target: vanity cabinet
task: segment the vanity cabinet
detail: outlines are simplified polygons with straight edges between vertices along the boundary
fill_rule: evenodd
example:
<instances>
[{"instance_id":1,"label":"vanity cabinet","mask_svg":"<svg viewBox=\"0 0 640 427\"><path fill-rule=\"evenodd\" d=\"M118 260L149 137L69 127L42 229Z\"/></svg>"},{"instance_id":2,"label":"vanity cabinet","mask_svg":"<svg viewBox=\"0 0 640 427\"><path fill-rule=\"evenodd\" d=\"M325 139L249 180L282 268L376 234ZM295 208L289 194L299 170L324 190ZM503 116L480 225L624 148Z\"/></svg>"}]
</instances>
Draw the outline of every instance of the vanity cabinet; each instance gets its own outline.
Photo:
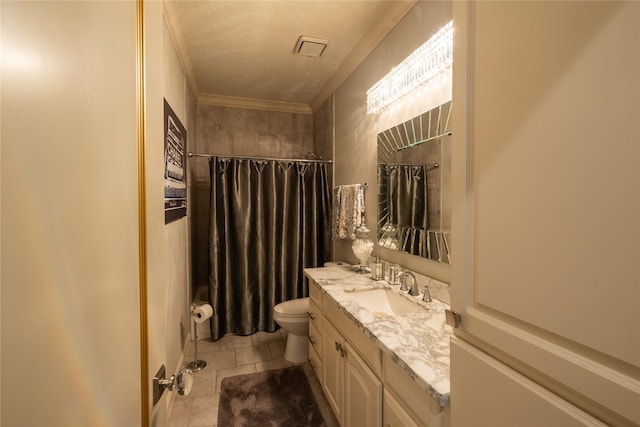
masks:
<instances>
[{"instance_id":1,"label":"vanity cabinet","mask_svg":"<svg viewBox=\"0 0 640 427\"><path fill-rule=\"evenodd\" d=\"M378 426L382 425L382 383L380 379L382 368L382 360L381 351L346 316L333 301L325 301L320 291L320 287L310 279L309 337L310 341L309 359L320 381L324 393L338 421L344 427Z\"/></svg>"},{"instance_id":2,"label":"vanity cabinet","mask_svg":"<svg viewBox=\"0 0 640 427\"><path fill-rule=\"evenodd\" d=\"M317 377L321 379L322 371L322 327L321 300L320 292L318 287L310 285L310 291L309 310L308 314L309 318L309 361Z\"/></svg>"},{"instance_id":3,"label":"vanity cabinet","mask_svg":"<svg viewBox=\"0 0 640 427\"><path fill-rule=\"evenodd\" d=\"M440 403L417 385L389 356L385 355L384 360L384 383L385 387L384 404L385 411L384 426L407 426L416 425L430 427L442 427L444 423L444 411Z\"/></svg>"},{"instance_id":4,"label":"vanity cabinet","mask_svg":"<svg viewBox=\"0 0 640 427\"><path fill-rule=\"evenodd\" d=\"M316 372L327 400L341 426L348 427L376 426L395 427L405 426L442 427L446 417L440 403L416 384L404 370L378 347L342 310L339 304L329 296L321 292L320 286L310 279L310 361ZM319 334L319 340L315 334Z\"/></svg>"},{"instance_id":5,"label":"vanity cabinet","mask_svg":"<svg viewBox=\"0 0 640 427\"><path fill-rule=\"evenodd\" d=\"M344 425L349 426L377 426L381 425L382 417L382 410L383 388L382 383L374 373L358 355L354 348L345 341L346 359L344 385L345 389L344 400Z\"/></svg>"},{"instance_id":6,"label":"vanity cabinet","mask_svg":"<svg viewBox=\"0 0 640 427\"><path fill-rule=\"evenodd\" d=\"M322 374L321 379L322 387L329 404L333 410L336 417L342 424L343 420L344 398L344 366L343 353L344 339L340 333L328 322L325 326L322 337L323 352L322 355Z\"/></svg>"},{"instance_id":7,"label":"vanity cabinet","mask_svg":"<svg viewBox=\"0 0 640 427\"><path fill-rule=\"evenodd\" d=\"M382 384L379 379L340 332L328 321L324 329L322 345L324 350L323 355L323 390L337 418L343 426L380 426L382 419Z\"/></svg>"},{"instance_id":8,"label":"vanity cabinet","mask_svg":"<svg viewBox=\"0 0 640 427\"><path fill-rule=\"evenodd\" d=\"M394 396L388 390L384 390L383 404L383 423L384 427L419 427L419 426Z\"/></svg>"}]
</instances>

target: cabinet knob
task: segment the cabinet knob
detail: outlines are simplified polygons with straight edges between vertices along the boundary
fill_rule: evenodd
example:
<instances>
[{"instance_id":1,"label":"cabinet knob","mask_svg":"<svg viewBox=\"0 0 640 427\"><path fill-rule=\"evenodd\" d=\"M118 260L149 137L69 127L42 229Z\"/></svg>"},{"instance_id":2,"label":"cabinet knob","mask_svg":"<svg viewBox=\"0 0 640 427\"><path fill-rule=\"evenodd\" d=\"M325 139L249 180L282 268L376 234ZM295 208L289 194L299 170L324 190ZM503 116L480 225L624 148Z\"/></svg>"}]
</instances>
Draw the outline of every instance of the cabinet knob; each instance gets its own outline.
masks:
<instances>
[{"instance_id":1,"label":"cabinet knob","mask_svg":"<svg viewBox=\"0 0 640 427\"><path fill-rule=\"evenodd\" d=\"M307 312L308 317L312 320L315 320L315 316L310 312Z\"/></svg>"}]
</instances>

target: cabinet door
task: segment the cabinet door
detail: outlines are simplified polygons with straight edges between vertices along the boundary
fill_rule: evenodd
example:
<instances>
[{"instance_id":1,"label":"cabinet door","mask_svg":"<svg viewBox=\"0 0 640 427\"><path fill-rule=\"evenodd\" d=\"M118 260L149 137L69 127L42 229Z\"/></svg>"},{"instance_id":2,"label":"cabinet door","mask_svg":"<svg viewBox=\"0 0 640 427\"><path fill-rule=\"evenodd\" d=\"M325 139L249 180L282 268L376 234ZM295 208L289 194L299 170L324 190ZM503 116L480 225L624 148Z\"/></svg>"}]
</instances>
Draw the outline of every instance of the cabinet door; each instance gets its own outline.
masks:
<instances>
[{"instance_id":1,"label":"cabinet door","mask_svg":"<svg viewBox=\"0 0 640 427\"><path fill-rule=\"evenodd\" d=\"M392 394L385 390L384 393L384 407L383 411L384 421L384 427L418 427L418 425L404 409L398 401L394 398Z\"/></svg>"},{"instance_id":2,"label":"cabinet door","mask_svg":"<svg viewBox=\"0 0 640 427\"><path fill-rule=\"evenodd\" d=\"M463 410L455 411L452 420L452 425L457 426L493 427L500 426L539 427L574 427L595 426L604 427L605 424L587 414L559 397L500 363L461 340L453 337L451 345L451 357L457 368L452 374L452 381L454 385L465 379L472 378L468 386L460 388L452 387L452 394L456 403ZM495 403L490 405L481 396L487 393L487 384L491 384L491 398Z\"/></svg>"},{"instance_id":3,"label":"cabinet door","mask_svg":"<svg viewBox=\"0 0 640 427\"><path fill-rule=\"evenodd\" d=\"M337 419L343 424L343 406L344 374L344 367L345 363L343 355L345 342L343 337L333 326L329 321L323 321L322 348L322 386L327 399L334 412Z\"/></svg>"},{"instance_id":4,"label":"cabinet door","mask_svg":"<svg viewBox=\"0 0 640 427\"><path fill-rule=\"evenodd\" d=\"M638 112L640 108L640 55L628 55L638 50L640 11L639 2L453 2L453 17L456 24L453 77L452 158L453 221L452 308L463 315L456 336L479 345L494 356L599 417L624 419L640 424L640 384L637 373L640 369L640 311L637 307L640 296L640 186ZM491 405L491 392L480 395ZM461 368L452 361L451 373ZM457 410L452 390L452 412Z\"/></svg>"},{"instance_id":5,"label":"cabinet door","mask_svg":"<svg viewBox=\"0 0 640 427\"><path fill-rule=\"evenodd\" d=\"M355 427L368 426L373 427L382 425L382 394L383 388L381 382L372 371L356 353L354 349L347 342L346 347L345 398L344 410L346 427Z\"/></svg>"}]
</instances>

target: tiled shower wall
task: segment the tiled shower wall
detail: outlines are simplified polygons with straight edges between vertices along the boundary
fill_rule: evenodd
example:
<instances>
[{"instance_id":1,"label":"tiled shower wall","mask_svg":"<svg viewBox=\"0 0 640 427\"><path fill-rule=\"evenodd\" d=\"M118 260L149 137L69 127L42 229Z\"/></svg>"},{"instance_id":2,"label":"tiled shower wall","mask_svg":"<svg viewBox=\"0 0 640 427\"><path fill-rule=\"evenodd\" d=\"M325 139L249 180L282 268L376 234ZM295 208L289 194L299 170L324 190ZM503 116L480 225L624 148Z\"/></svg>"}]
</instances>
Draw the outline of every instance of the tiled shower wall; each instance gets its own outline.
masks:
<instances>
[{"instance_id":1,"label":"tiled shower wall","mask_svg":"<svg viewBox=\"0 0 640 427\"><path fill-rule=\"evenodd\" d=\"M334 146L333 142L334 138L334 112L333 95L328 99L313 113L313 145L315 154L326 160L333 159L333 150Z\"/></svg>"},{"instance_id":2,"label":"tiled shower wall","mask_svg":"<svg viewBox=\"0 0 640 427\"><path fill-rule=\"evenodd\" d=\"M217 155L280 158L304 158L307 152L314 151L313 136L313 118L311 114L292 113L214 106L198 104L196 115L196 131L195 140L189 146L189 151L196 153ZM193 286L206 285L208 281L209 192L210 188L208 160L203 157L193 157L188 160L189 164L189 179L191 215Z\"/></svg>"}]
</instances>

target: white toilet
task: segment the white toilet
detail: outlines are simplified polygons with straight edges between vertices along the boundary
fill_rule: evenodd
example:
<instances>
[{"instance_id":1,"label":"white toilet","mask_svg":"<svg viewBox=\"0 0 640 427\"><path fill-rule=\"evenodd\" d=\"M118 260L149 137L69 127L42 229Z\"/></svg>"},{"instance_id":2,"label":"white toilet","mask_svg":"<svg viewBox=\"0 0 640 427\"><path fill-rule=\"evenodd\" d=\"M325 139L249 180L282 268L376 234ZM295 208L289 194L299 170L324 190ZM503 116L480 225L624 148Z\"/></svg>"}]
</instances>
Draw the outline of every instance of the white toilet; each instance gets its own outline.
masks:
<instances>
[{"instance_id":1,"label":"white toilet","mask_svg":"<svg viewBox=\"0 0 640 427\"><path fill-rule=\"evenodd\" d=\"M309 297L296 299L288 300L278 304L274 307L274 320L288 333L284 357L288 361L294 363L300 363L308 360L308 344L309 322L308 318L309 302Z\"/></svg>"}]
</instances>

